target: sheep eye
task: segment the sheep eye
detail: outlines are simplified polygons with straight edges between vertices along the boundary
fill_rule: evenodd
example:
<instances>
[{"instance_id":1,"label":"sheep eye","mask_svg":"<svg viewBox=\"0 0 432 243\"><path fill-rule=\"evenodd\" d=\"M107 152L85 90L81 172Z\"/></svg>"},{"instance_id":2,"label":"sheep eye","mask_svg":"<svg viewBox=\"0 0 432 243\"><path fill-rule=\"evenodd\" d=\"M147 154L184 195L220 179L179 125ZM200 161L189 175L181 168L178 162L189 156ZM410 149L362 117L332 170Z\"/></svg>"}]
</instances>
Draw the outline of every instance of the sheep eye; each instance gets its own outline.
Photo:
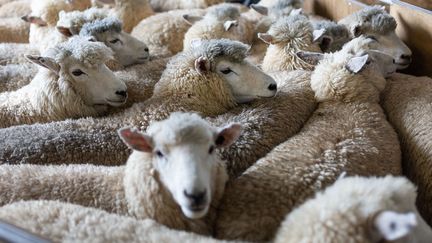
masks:
<instances>
[{"instance_id":1,"label":"sheep eye","mask_svg":"<svg viewBox=\"0 0 432 243\"><path fill-rule=\"evenodd\" d=\"M367 38L371 39L378 42L378 39L374 36L367 36Z\"/></svg>"},{"instance_id":2,"label":"sheep eye","mask_svg":"<svg viewBox=\"0 0 432 243\"><path fill-rule=\"evenodd\" d=\"M209 151L208 150L209 154L212 154L214 150L214 146L210 146Z\"/></svg>"},{"instance_id":3,"label":"sheep eye","mask_svg":"<svg viewBox=\"0 0 432 243\"><path fill-rule=\"evenodd\" d=\"M225 69L220 71L224 74L228 74L232 72L233 71L229 68Z\"/></svg>"},{"instance_id":4,"label":"sheep eye","mask_svg":"<svg viewBox=\"0 0 432 243\"><path fill-rule=\"evenodd\" d=\"M156 154L159 158L163 158L164 156L161 151L157 150L156 153Z\"/></svg>"},{"instance_id":5,"label":"sheep eye","mask_svg":"<svg viewBox=\"0 0 432 243\"><path fill-rule=\"evenodd\" d=\"M84 72L79 69L75 69L77 70L72 71L72 74L75 76L80 76L86 73L84 73Z\"/></svg>"},{"instance_id":6,"label":"sheep eye","mask_svg":"<svg viewBox=\"0 0 432 243\"><path fill-rule=\"evenodd\" d=\"M119 39L115 39L110 41L109 42L113 44L120 42L120 40Z\"/></svg>"}]
</instances>

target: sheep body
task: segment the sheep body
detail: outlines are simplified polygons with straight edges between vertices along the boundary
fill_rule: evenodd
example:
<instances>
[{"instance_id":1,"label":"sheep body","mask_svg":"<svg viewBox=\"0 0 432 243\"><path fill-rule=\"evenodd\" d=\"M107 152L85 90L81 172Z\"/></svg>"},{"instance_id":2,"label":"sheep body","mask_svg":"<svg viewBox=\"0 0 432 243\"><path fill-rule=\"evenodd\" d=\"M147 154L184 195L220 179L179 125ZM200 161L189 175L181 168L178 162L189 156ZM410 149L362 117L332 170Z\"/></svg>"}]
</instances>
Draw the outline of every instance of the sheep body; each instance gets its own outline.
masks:
<instances>
[{"instance_id":1,"label":"sheep body","mask_svg":"<svg viewBox=\"0 0 432 243\"><path fill-rule=\"evenodd\" d=\"M153 15L143 20L132 30L131 35L147 44L150 50L150 54L153 56L171 56L183 50L183 39L190 26L183 18L183 15L203 16L207 10L199 9L191 9L189 10L173 10L166 12Z\"/></svg>"},{"instance_id":2,"label":"sheep body","mask_svg":"<svg viewBox=\"0 0 432 243\"><path fill-rule=\"evenodd\" d=\"M55 242L119 242L123 241L132 242L150 242L154 243L179 241L187 243L191 243L224 242L200 235L188 232L173 230L150 219L138 220L133 218L115 214L110 214L102 210L67 203L50 201L25 201L11 204L0 208L0 218ZM40 225L44 225L43 230L40 229ZM111 229L114 225L115 230Z\"/></svg>"},{"instance_id":3,"label":"sheep body","mask_svg":"<svg viewBox=\"0 0 432 243\"><path fill-rule=\"evenodd\" d=\"M163 12L178 9L193 9L198 8L203 9L208 7L212 5L224 2L223 0L179 0L181 1L175 0L150 0L150 3L153 9L158 12Z\"/></svg>"},{"instance_id":4,"label":"sheep body","mask_svg":"<svg viewBox=\"0 0 432 243\"><path fill-rule=\"evenodd\" d=\"M31 0L17 0L19 1L14 1L1 6L0 7L0 18L11 17L20 17L25 15L31 12L31 6L30 8Z\"/></svg>"},{"instance_id":5,"label":"sheep body","mask_svg":"<svg viewBox=\"0 0 432 243\"><path fill-rule=\"evenodd\" d=\"M215 229L217 238L226 239L238 239L256 241L264 241L269 240L275 235L277 228L285 215L317 191L333 182L345 170L348 174L363 175L401 174L400 157L400 149L398 139L392 127L387 121L382 109L378 104L379 96L379 90L384 88L385 80L382 76L378 77L370 76L366 73L353 75L343 70L351 48L347 47L346 51L334 54L334 58L325 58L316 68L311 79L311 87L315 92L315 96L320 103L317 108L299 133L277 146L263 158L259 160L236 179L229 182L219 210ZM368 83L367 79L375 79L374 84Z\"/></svg>"},{"instance_id":6,"label":"sheep body","mask_svg":"<svg viewBox=\"0 0 432 243\"><path fill-rule=\"evenodd\" d=\"M391 76L388 80L388 84L383 94L383 106L390 122L396 130L400 138L403 157L403 164L404 174L418 186L418 196L417 203L420 212L428 223L432 224L432 189L432 184L430 181L432 174L432 144L430 138L431 124L429 115L432 110L432 101L430 95L432 91L432 80L427 77L416 77L397 73Z\"/></svg>"},{"instance_id":7,"label":"sheep body","mask_svg":"<svg viewBox=\"0 0 432 243\"><path fill-rule=\"evenodd\" d=\"M377 215L385 211L391 211L403 213L413 212L417 219L418 223L409 235L396 242L429 242L432 232L426 224L418 214L415 206L416 192L415 186L405 178L401 177L386 176L381 178L371 177L372 178L353 177L340 179L323 191L318 193L314 198L309 200L290 213L282 224L274 242L330 242L334 243L339 242L382 242L382 236L377 235L378 231L374 226L374 221Z\"/></svg>"},{"instance_id":8,"label":"sheep body","mask_svg":"<svg viewBox=\"0 0 432 243\"><path fill-rule=\"evenodd\" d=\"M3 43L7 42L22 43L28 43L29 41L29 36L30 24L23 21L18 17L9 17L7 18L2 18L0 22L0 42Z\"/></svg>"}]
</instances>

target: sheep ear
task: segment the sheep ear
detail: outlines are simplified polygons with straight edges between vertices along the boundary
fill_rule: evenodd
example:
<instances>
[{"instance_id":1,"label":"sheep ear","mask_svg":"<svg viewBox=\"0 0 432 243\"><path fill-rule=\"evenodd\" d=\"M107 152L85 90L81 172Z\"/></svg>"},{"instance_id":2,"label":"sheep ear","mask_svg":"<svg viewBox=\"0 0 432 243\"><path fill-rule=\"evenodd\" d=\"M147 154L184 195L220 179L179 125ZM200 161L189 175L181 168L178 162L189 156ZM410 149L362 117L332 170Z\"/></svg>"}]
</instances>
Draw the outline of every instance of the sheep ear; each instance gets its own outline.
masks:
<instances>
[{"instance_id":1,"label":"sheep ear","mask_svg":"<svg viewBox=\"0 0 432 243\"><path fill-rule=\"evenodd\" d=\"M303 14L303 9L301 8L297 8L299 9L293 9L290 13L289 15L292 16L299 15Z\"/></svg>"},{"instance_id":2,"label":"sheep ear","mask_svg":"<svg viewBox=\"0 0 432 243\"><path fill-rule=\"evenodd\" d=\"M359 57L354 57L349 60L345 67L346 67L346 69L352 73L358 73L364 68L367 63L369 59L369 55L367 54Z\"/></svg>"},{"instance_id":3,"label":"sheep ear","mask_svg":"<svg viewBox=\"0 0 432 243\"><path fill-rule=\"evenodd\" d=\"M46 26L47 24L46 22L39 17L31 16L29 15L25 15L21 17L21 19L29 23L35 24L41 26Z\"/></svg>"},{"instance_id":4,"label":"sheep ear","mask_svg":"<svg viewBox=\"0 0 432 243\"><path fill-rule=\"evenodd\" d=\"M317 42L320 38L324 36L324 33L327 31L323 28L316 30L313 31L313 42Z\"/></svg>"},{"instance_id":5,"label":"sheep ear","mask_svg":"<svg viewBox=\"0 0 432 243\"><path fill-rule=\"evenodd\" d=\"M185 21L191 25L195 24L194 23L199 21L203 19L203 17L199 16L193 16L186 14L182 16Z\"/></svg>"},{"instance_id":6,"label":"sheep ear","mask_svg":"<svg viewBox=\"0 0 432 243\"><path fill-rule=\"evenodd\" d=\"M71 37L73 35L70 30L69 28L58 26L57 29L61 34L67 37Z\"/></svg>"},{"instance_id":7,"label":"sheep ear","mask_svg":"<svg viewBox=\"0 0 432 243\"><path fill-rule=\"evenodd\" d=\"M56 63L54 59L47 57L38 56L34 55L26 55L25 57L30 61L36 64L46 68L58 74L60 70L60 65Z\"/></svg>"},{"instance_id":8,"label":"sheep ear","mask_svg":"<svg viewBox=\"0 0 432 243\"><path fill-rule=\"evenodd\" d=\"M268 14L268 9L267 7L255 4L251 4L250 7L251 8L255 10L257 12L263 15L267 16Z\"/></svg>"},{"instance_id":9,"label":"sheep ear","mask_svg":"<svg viewBox=\"0 0 432 243\"><path fill-rule=\"evenodd\" d=\"M357 25L356 25L352 27L351 30L351 34L355 37L357 37L361 35L362 33L362 31L361 26Z\"/></svg>"},{"instance_id":10,"label":"sheep ear","mask_svg":"<svg viewBox=\"0 0 432 243\"><path fill-rule=\"evenodd\" d=\"M149 136L145 134L140 132L136 129L130 128L123 128L117 131L120 137L127 146L132 149L137 151L144 152L151 152L153 151L152 138Z\"/></svg>"},{"instance_id":11,"label":"sheep ear","mask_svg":"<svg viewBox=\"0 0 432 243\"><path fill-rule=\"evenodd\" d=\"M227 147L234 143L239 137L240 136L242 131L242 126L237 123L233 123L224 127L219 130L215 140L215 143L217 147Z\"/></svg>"},{"instance_id":12,"label":"sheep ear","mask_svg":"<svg viewBox=\"0 0 432 243\"><path fill-rule=\"evenodd\" d=\"M379 235L387 241L394 241L401 238L406 236L411 233L413 229L417 226L417 221L416 214L412 212L404 213L400 213L392 211L383 211L376 215L373 222L375 231L376 229Z\"/></svg>"},{"instance_id":13,"label":"sheep ear","mask_svg":"<svg viewBox=\"0 0 432 243\"><path fill-rule=\"evenodd\" d=\"M295 54L301 59L307 63L311 64L312 65L316 65L324 58L324 54L322 53L314 52L310 52L300 51Z\"/></svg>"},{"instance_id":14,"label":"sheep ear","mask_svg":"<svg viewBox=\"0 0 432 243\"><path fill-rule=\"evenodd\" d=\"M265 33L258 33L258 38L259 38L263 41L268 44L273 44L274 40L272 35Z\"/></svg>"},{"instance_id":15,"label":"sheep ear","mask_svg":"<svg viewBox=\"0 0 432 243\"><path fill-rule=\"evenodd\" d=\"M228 31L232 28L230 27L237 26L238 26L238 21L236 20L228 20L230 21L226 21L224 24L224 27L225 31Z\"/></svg>"},{"instance_id":16,"label":"sheep ear","mask_svg":"<svg viewBox=\"0 0 432 243\"><path fill-rule=\"evenodd\" d=\"M208 71L210 70L210 65L209 60L205 57L201 56L195 60L195 69L199 72L197 73L203 74Z\"/></svg>"}]
</instances>

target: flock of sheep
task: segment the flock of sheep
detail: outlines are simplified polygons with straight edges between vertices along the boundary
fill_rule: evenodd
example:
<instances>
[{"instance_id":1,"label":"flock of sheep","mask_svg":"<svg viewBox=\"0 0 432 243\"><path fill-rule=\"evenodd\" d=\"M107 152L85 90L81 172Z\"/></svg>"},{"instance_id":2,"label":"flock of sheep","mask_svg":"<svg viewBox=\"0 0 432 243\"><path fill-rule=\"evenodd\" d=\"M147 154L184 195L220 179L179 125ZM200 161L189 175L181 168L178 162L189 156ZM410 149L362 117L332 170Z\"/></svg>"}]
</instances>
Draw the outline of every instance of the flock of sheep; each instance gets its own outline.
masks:
<instances>
[{"instance_id":1,"label":"flock of sheep","mask_svg":"<svg viewBox=\"0 0 432 243\"><path fill-rule=\"evenodd\" d=\"M432 184L428 179L432 174L432 143L430 139L431 124L428 111L432 111L432 81L426 77L417 77L395 73L411 64L411 50L395 35L396 21L381 7L371 5L336 22L302 12L302 0L263 0L249 8L243 5L214 0L0 0L0 100L0 218L56 242L106 241L153 242L222 242L227 241L320 242L430 242L432 231L427 222L432 224ZM417 186L401 175L408 176Z\"/></svg>"}]
</instances>

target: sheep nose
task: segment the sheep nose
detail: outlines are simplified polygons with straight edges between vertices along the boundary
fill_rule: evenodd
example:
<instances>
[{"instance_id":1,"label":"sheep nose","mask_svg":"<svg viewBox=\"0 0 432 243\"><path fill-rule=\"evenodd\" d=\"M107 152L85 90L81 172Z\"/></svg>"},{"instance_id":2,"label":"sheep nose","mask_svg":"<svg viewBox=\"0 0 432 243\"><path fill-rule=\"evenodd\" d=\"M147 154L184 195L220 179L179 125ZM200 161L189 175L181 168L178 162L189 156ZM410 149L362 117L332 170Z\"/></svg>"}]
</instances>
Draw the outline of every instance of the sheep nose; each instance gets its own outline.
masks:
<instances>
[{"instance_id":1,"label":"sheep nose","mask_svg":"<svg viewBox=\"0 0 432 243\"><path fill-rule=\"evenodd\" d=\"M115 94L121 96L125 98L127 97L127 91L123 91L125 90L121 91L116 91Z\"/></svg>"},{"instance_id":2,"label":"sheep nose","mask_svg":"<svg viewBox=\"0 0 432 243\"><path fill-rule=\"evenodd\" d=\"M401 59L407 62L411 62L412 60L412 56L410 55L406 55L404 54L400 56Z\"/></svg>"},{"instance_id":3,"label":"sheep nose","mask_svg":"<svg viewBox=\"0 0 432 243\"><path fill-rule=\"evenodd\" d=\"M191 201L192 205L200 205L204 203L205 202L206 190L205 190L201 192L196 192L188 193L185 189L184 191L184 195Z\"/></svg>"},{"instance_id":4,"label":"sheep nose","mask_svg":"<svg viewBox=\"0 0 432 243\"><path fill-rule=\"evenodd\" d=\"M145 52L149 52L149 48L146 47L144 50Z\"/></svg>"},{"instance_id":5,"label":"sheep nose","mask_svg":"<svg viewBox=\"0 0 432 243\"><path fill-rule=\"evenodd\" d=\"M268 87L269 90L273 91L277 90L277 84L272 83L272 85L271 83Z\"/></svg>"}]
</instances>

